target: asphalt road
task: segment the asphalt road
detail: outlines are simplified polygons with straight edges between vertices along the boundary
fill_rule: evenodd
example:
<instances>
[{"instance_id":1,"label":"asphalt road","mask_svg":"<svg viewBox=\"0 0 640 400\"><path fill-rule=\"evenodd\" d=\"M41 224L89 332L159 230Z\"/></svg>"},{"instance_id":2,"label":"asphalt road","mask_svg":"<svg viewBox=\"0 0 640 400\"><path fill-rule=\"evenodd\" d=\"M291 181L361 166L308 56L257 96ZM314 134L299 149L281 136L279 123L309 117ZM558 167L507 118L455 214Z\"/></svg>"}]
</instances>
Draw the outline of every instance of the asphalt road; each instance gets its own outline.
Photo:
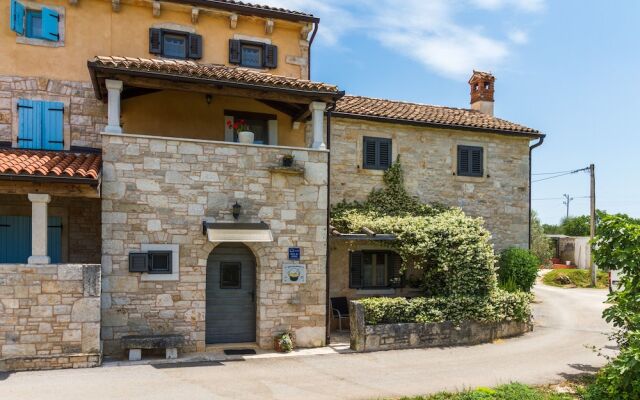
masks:
<instances>
[{"instance_id":1,"label":"asphalt road","mask_svg":"<svg viewBox=\"0 0 640 400\"><path fill-rule=\"evenodd\" d=\"M87 369L13 373L9 375L0 375L0 399L13 400L43 399L52 400L107 400L128 399L143 400L186 399L193 400L208 399L368 399L389 398L481 386L489 386L516 381L532 384L553 383L571 375L593 370L604 364L604 359L585 346L602 347L609 344L605 334L609 329L601 317L606 291L581 289L566 289L538 286L535 291L539 301L535 306L536 326L534 332L521 337L490 344L467 347L392 351L363 354L338 354L226 362L212 365L175 368L164 368L148 365Z\"/></svg>"}]
</instances>

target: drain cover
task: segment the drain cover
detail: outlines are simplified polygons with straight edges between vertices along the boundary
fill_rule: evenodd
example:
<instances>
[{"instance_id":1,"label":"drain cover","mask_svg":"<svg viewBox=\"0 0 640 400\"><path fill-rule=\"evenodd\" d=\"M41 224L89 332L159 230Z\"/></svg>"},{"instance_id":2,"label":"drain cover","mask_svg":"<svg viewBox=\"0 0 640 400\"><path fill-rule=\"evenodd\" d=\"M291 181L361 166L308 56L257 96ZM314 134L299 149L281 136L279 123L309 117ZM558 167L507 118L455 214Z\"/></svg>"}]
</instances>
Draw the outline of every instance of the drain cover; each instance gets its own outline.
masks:
<instances>
[{"instance_id":1,"label":"drain cover","mask_svg":"<svg viewBox=\"0 0 640 400\"><path fill-rule=\"evenodd\" d=\"M225 355L255 355L256 351L253 349L225 349L224 351Z\"/></svg>"}]
</instances>

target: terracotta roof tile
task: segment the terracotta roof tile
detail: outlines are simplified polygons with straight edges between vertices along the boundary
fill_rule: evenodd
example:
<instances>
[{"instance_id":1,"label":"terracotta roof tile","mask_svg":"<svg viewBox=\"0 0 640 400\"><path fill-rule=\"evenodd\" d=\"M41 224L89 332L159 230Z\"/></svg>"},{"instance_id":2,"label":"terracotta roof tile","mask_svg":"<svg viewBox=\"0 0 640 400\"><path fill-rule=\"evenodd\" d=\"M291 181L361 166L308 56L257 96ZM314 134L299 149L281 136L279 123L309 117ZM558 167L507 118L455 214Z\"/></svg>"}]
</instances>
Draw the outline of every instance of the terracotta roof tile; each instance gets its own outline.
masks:
<instances>
[{"instance_id":1,"label":"terracotta roof tile","mask_svg":"<svg viewBox=\"0 0 640 400\"><path fill-rule=\"evenodd\" d=\"M471 128L492 131L506 132L527 135L540 135L539 131L473 110L430 105L372 98L357 96L347 95L338 100L334 113L338 116L370 118L430 125L441 125L451 127Z\"/></svg>"},{"instance_id":2,"label":"terracotta roof tile","mask_svg":"<svg viewBox=\"0 0 640 400\"><path fill-rule=\"evenodd\" d=\"M220 8L229 8L223 6L227 5L236 8L243 9L250 14L252 9L258 12L263 11L279 14L283 17L289 16L290 17L300 17L306 20L310 18L314 18L313 14L278 7L233 0L166 0L170 2L181 3L188 3L209 6L213 8L219 7Z\"/></svg>"},{"instance_id":3,"label":"terracotta roof tile","mask_svg":"<svg viewBox=\"0 0 640 400\"><path fill-rule=\"evenodd\" d=\"M49 176L58 177L92 179L97 181L101 171L101 163L102 159L100 154L47 151L41 151L21 149L0 149L0 174L13 175Z\"/></svg>"},{"instance_id":4,"label":"terracotta roof tile","mask_svg":"<svg viewBox=\"0 0 640 400\"><path fill-rule=\"evenodd\" d=\"M245 83L259 86L279 88L334 94L341 94L336 86L323 83L271 74L247 68L214 64L200 64L192 61L138 58L109 56L98 56L89 61L89 67L101 67L127 71L158 73L176 76L198 78L231 83Z\"/></svg>"}]
</instances>

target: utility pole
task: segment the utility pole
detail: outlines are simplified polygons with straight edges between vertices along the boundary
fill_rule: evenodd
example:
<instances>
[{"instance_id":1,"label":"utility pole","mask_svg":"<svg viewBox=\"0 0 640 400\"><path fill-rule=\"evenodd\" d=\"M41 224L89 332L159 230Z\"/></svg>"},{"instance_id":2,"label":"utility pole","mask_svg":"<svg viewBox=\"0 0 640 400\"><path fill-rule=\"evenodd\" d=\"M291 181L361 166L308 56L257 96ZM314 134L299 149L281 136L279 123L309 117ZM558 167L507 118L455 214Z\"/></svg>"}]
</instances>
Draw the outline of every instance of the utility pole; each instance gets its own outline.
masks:
<instances>
[{"instance_id":1,"label":"utility pole","mask_svg":"<svg viewBox=\"0 0 640 400\"><path fill-rule=\"evenodd\" d=\"M575 199L569 196L571 195L567 194L565 194L562 196L566 199L562 203L566 205L566 218L568 219L569 217L570 203Z\"/></svg>"},{"instance_id":2,"label":"utility pole","mask_svg":"<svg viewBox=\"0 0 640 400\"><path fill-rule=\"evenodd\" d=\"M591 242L592 243L595 236L596 228L596 209L595 186L595 168L594 164L590 164L589 170L590 172L590 234ZM592 287L596 287L597 274L597 269L595 263L593 262L593 258L592 254L593 246L590 244L591 249L589 263L590 261L591 283Z\"/></svg>"}]
</instances>

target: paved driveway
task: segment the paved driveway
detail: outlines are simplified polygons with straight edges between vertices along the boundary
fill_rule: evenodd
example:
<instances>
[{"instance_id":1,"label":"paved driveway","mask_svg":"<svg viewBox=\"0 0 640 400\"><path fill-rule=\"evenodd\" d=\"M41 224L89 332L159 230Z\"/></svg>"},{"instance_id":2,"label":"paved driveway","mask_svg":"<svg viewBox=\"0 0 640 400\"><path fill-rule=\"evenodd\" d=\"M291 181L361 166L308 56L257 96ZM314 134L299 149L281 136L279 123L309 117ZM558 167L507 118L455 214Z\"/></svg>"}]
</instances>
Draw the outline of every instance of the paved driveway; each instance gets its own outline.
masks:
<instances>
[{"instance_id":1,"label":"paved driveway","mask_svg":"<svg viewBox=\"0 0 640 400\"><path fill-rule=\"evenodd\" d=\"M205 399L373 399L418 394L519 381L532 384L541 384L560 380L565 376L592 370L605 362L585 346L603 346L609 343L604 333L609 329L600 317L606 295L605 291L584 289L562 289L540 286L535 289L539 303L535 305L536 331L522 337L491 344L468 347L393 351L363 354L339 354L240 361L195 367L163 368L146 365L89 369L15 373L7 376L0 376L0 399L14 400L45 399L49 400L182 399L196 400Z\"/></svg>"}]
</instances>

